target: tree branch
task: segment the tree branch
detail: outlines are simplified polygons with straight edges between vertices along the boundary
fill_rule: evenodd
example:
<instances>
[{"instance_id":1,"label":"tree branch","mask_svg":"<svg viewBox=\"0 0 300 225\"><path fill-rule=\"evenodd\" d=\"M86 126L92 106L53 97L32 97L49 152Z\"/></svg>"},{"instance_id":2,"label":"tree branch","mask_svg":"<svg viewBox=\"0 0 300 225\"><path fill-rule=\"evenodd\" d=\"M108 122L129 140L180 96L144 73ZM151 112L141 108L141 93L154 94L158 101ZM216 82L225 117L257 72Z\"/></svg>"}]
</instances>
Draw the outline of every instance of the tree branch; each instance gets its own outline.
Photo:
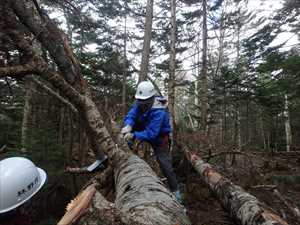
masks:
<instances>
[{"instance_id":1,"label":"tree branch","mask_svg":"<svg viewBox=\"0 0 300 225\"><path fill-rule=\"evenodd\" d=\"M68 44L63 31L59 30L51 19L46 15L42 18L32 16L32 8L36 8L32 5L28 4L23 1L9 1L9 3L18 17L21 22L28 27L28 28L48 51L59 68L65 78L69 83L74 84L77 79L80 78L80 69L74 55L70 50L70 46Z\"/></svg>"},{"instance_id":2,"label":"tree branch","mask_svg":"<svg viewBox=\"0 0 300 225\"><path fill-rule=\"evenodd\" d=\"M8 76L13 77L17 77L24 76L30 74L32 74L36 72L35 67L36 67L36 63L33 61L29 61L28 63L21 65L12 66L4 67L0 67L0 78L3 78Z\"/></svg>"},{"instance_id":3,"label":"tree branch","mask_svg":"<svg viewBox=\"0 0 300 225\"><path fill-rule=\"evenodd\" d=\"M31 77L31 80L35 82L36 84L42 88L49 94L55 97L71 109L73 113L78 114L78 110L74 107L75 106L63 97L57 92L55 91L44 83L40 81L36 78L35 77Z\"/></svg>"}]
</instances>

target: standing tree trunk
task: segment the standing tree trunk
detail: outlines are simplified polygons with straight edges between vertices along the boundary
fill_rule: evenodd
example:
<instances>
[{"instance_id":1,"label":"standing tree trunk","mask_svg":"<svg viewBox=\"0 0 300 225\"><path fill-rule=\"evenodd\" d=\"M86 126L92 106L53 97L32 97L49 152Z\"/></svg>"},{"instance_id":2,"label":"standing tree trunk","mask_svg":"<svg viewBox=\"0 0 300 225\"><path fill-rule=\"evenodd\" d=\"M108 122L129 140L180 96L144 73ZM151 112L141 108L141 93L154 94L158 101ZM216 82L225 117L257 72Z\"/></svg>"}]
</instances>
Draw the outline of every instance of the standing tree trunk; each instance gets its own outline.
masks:
<instances>
[{"instance_id":1,"label":"standing tree trunk","mask_svg":"<svg viewBox=\"0 0 300 225\"><path fill-rule=\"evenodd\" d=\"M288 106L289 102L288 101L288 97L286 93L284 96L285 100L284 105L284 109L285 125L286 142L286 151L289 152L290 150L290 149L292 142L292 137L290 121L289 110Z\"/></svg>"},{"instance_id":2,"label":"standing tree trunk","mask_svg":"<svg viewBox=\"0 0 300 225\"><path fill-rule=\"evenodd\" d=\"M60 114L59 118L58 135L58 144L62 146L64 143L64 136L65 128L64 130L65 126L65 109L64 105L60 104Z\"/></svg>"},{"instance_id":3,"label":"standing tree trunk","mask_svg":"<svg viewBox=\"0 0 300 225\"><path fill-rule=\"evenodd\" d=\"M124 53L123 72L122 89L122 115L125 116L127 111L126 102L126 90L127 72L127 17L125 14L124 23Z\"/></svg>"},{"instance_id":4,"label":"standing tree trunk","mask_svg":"<svg viewBox=\"0 0 300 225\"><path fill-rule=\"evenodd\" d=\"M25 80L25 101L23 111L23 115L21 133L21 142L22 148L25 152L26 150L26 146L28 143L28 132L32 124L32 114L33 112L32 107L33 95L33 91L34 87L32 82L30 79L30 77L26 77Z\"/></svg>"},{"instance_id":5,"label":"standing tree trunk","mask_svg":"<svg viewBox=\"0 0 300 225\"><path fill-rule=\"evenodd\" d=\"M262 137L264 149L265 151L267 148L266 138L264 124L263 115L263 111L261 108L259 111L259 120L260 128L261 132L260 132Z\"/></svg>"},{"instance_id":6,"label":"standing tree trunk","mask_svg":"<svg viewBox=\"0 0 300 225\"><path fill-rule=\"evenodd\" d=\"M221 15L220 21L219 36L218 38L219 46L218 58L217 67L215 71L215 79L217 79L219 78L221 69L223 65L224 57L224 48L225 30L224 26L225 20L225 10L227 9L223 9ZM224 116L223 113L223 108L221 104L220 109L222 112L222 113L219 117L219 140L220 144L222 144L224 143L223 138L223 132L224 134L223 125ZM216 85L215 83L214 87Z\"/></svg>"},{"instance_id":7,"label":"standing tree trunk","mask_svg":"<svg viewBox=\"0 0 300 225\"><path fill-rule=\"evenodd\" d=\"M203 31L202 40L202 45L203 49L202 50L202 65L200 81L201 81L200 93L201 111L201 129L206 133L208 129L207 130L207 125L208 105L208 96L207 71L207 0L203 0L202 2L203 12L203 28L202 33Z\"/></svg>"},{"instance_id":8,"label":"standing tree trunk","mask_svg":"<svg viewBox=\"0 0 300 225\"><path fill-rule=\"evenodd\" d=\"M25 102L23 114L23 118L21 132L21 145L23 146L22 150L26 151L26 147L28 135L28 131L31 125L32 127L32 120L33 112L31 103L32 104L34 93L34 84L29 76L28 75L25 79L25 93L26 91L25 98ZM33 47L35 51L42 55L42 51L41 46L35 39L33 42ZM28 8L31 8L33 18L38 18L38 13L34 10L34 7L31 2L27 3L26 3ZM39 0L35 1L39 3L41 1Z\"/></svg>"},{"instance_id":9,"label":"standing tree trunk","mask_svg":"<svg viewBox=\"0 0 300 225\"><path fill-rule=\"evenodd\" d=\"M241 127L240 120L241 122L240 115L240 109L239 105L238 97L235 98L237 98L235 104L235 141L236 149L239 153L241 150ZM237 76L237 83L235 86L236 97L237 96L240 88L239 87L239 82L241 74L240 74L241 72L239 71L241 71L239 67L241 66L240 63L240 31L241 27L240 22L240 18L238 18L237 37L237 56L236 65L238 73Z\"/></svg>"},{"instance_id":10,"label":"standing tree trunk","mask_svg":"<svg viewBox=\"0 0 300 225\"><path fill-rule=\"evenodd\" d=\"M176 60L176 0L171 0L171 28L170 33L171 31L170 38L170 59L169 70L168 93L168 107L171 115L171 119L172 125L171 123L172 129L171 140L174 140L176 137L176 133L175 108L175 70L176 64L175 66ZM171 141L172 146L174 142L175 141ZM174 148L171 146L171 150Z\"/></svg>"},{"instance_id":11,"label":"standing tree trunk","mask_svg":"<svg viewBox=\"0 0 300 225\"><path fill-rule=\"evenodd\" d=\"M149 60L150 53L151 33L152 29L153 11L153 1L155 0L147 0L146 14L145 23L144 39L143 46L142 59L140 68L140 72L138 82L139 83L142 81L146 80L148 74Z\"/></svg>"},{"instance_id":12,"label":"standing tree trunk","mask_svg":"<svg viewBox=\"0 0 300 225\"><path fill-rule=\"evenodd\" d=\"M226 84L224 81L223 90L223 99L222 116L222 123L223 121L222 128L222 144L225 145L227 144L227 135L228 137L227 132L228 134L227 129L227 112L228 114L227 105L227 95L226 91L227 92Z\"/></svg>"}]
</instances>

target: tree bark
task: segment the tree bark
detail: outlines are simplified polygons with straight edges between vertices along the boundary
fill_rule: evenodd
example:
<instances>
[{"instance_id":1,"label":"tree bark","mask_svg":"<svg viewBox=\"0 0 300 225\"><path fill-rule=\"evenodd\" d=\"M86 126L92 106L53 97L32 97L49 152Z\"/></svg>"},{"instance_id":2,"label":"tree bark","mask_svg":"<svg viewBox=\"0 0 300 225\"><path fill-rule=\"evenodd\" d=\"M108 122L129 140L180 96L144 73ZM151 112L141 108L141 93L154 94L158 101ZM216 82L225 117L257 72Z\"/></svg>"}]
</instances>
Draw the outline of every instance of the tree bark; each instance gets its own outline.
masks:
<instances>
[{"instance_id":1,"label":"tree bark","mask_svg":"<svg viewBox=\"0 0 300 225\"><path fill-rule=\"evenodd\" d=\"M58 129L58 144L62 146L64 145L64 138L65 134L64 136L65 128L64 130L65 126L65 107L61 105L60 104L59 112L60 110Z\"/></svg>"},{"instance_id":2,"label":"tree bark","mask_svg":"<svg viewBox=\"0 0 300 225\"><path fill-rule=\"evenodd\" d=\"M175 0L171 0L171 28L170 33L170 62L169 67L170 71L169 71L168 92L168 108L170 112L171 116L171 120L172 124L171 123L172 128L171 139L171 151L172 151L176 134L176 128L175 101L175 70L176 64L175 66L176 60L176 2Z\"/></svg>"},{"instance_id":3,"label":"tree bark","mask_svg":"<svg viewBox=\"0 0 300 225\"><path fill-rule=\"evenodd\" d=\"M288 106L289 102L288 101L288 97L286 93L284 96L285 100L284 107L285 126L286 142L286 151L289 152L290 150L290 149L292 142L292 137L290 121L289 110Z\"/></svg>"},{"instance_id":4,"label":"tree bark","mask_svg":"<svg viewBox=\"0 0 300 225\"><path fill-rule=\"evenodd\" d=\"M127 72L127 17L125 14L124 23L124 54L123 71L122 88L122 115L125 116L126 116L127 109L126 104L126 90Z\"/></svg>"},{"instance_id":5,"label":"tree bark","mask_svg":"<svg viewBox=\"0 0 300 225\"><path fill-rule=\"evenodd\" d=\"M237 98L235 105L235 142L237 151L241 151L241 125L240 106L239 101ZM242 70L238 67L242 66L240 64L240 39L241 21L240 23L241 18L239 16L238 20L237 29L237 44L236 42L237 48L237 56L236 65L238 73L237 76L237 83L235 86L236 95L238 95L239 89L240 89L239 84L240 76L242 75L240 71Z\"/></svg>"},{"instance_id":6,"label":"tree bark","mask_svg":"<svg viewBox=\"0 0 300 225\"><path fill-rule=\"evenodd\" d=\"M28 144L28 132L32 124L32 117L33 109L32 111L33 92L33 84L29 77L26 77L24 87L25 85L25 101L23 111L23 115L21 133L21 140L22 150L23 148L25 152L26 150L26 144Z\"/></svg>"},{"instance_id":7,"label":"tree bark","mask_svg":"<svg viewBox=\"0 0 300 225\"><path fill-rule=\"evenodd\" d=\"M153 10L153 0L147 0L146 12L145 25L144 37L143 48L142 58L139 77L138 82L139 83L142 81L146 80L148 74L149 60L150 52L151 34L152 30Z\"/></svg>"},{"instance_id":8,"label":"tree bark","mask_svg":"<svg viewBox=\"0 0 300 225\"><path fill-rule=\"evenodd\" d=\"M202 61L201 78L200 76L201 84L200 90L201 114L201 129L206 133L208 129L207 128L207 123L208 103L208 96L207 75L207 0L203 0L202 2L203 12L203 28L202 33L203 31L202 40L202 48L203 46L202 52Z\"/></svg>"},{"instance_id":9,"label":"tree bark","mask_svg":"<svg viewBox=\"0 0 300 225\"><path fill-rule=\"evenodd\" d=\"M203 180L208 186L211 191L215 194L223 206L238 223L242 225L288 225L288 223L286 222L277 215L269 210L255 197L251 195L244 191L241 187L234 184L228 179L223 176L213 169L211 165L205 162L199 157L196 155L191 155L187 154L190 161L195 169L199 174Z\"/></svg>"}]
</instances>

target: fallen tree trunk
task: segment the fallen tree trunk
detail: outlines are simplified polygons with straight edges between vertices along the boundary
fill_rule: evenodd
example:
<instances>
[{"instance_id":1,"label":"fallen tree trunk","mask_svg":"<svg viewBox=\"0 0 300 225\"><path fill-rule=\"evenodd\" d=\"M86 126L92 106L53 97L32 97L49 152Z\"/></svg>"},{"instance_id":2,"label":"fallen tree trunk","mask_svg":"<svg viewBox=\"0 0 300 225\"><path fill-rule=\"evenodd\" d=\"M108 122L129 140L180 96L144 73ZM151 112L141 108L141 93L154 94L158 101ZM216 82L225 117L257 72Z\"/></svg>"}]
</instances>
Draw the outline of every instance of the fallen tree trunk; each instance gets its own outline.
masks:
<instances>
[{"instance_id":1,"label":"fallen tree trunk","mask_svg":"<svg viewBox=\"0 0 300 225\"><path fill-rule=\"evenodd\" d=\"M191 224L183 210L182 206L178 203L173 195L164 186L160 180L149 166L141 159L135 155L131 155L126 162L122 162L116 167L115 172L116 190L117 194L116 199L116 206L126 215L134 216L136 222L141 223L148 217L149 224L178 224L182 225L187 224ZM125 220L128 225L130 220Z\"/></svg>"},{"instance_id":2,"label":"fallen tree trunk","mask_svg":"<svg viewBox=\"0 0 300 225\"><path fill-rule=\"evenodd\" d=\"M223 176L213 169L211 165L205 162L198 156L194 154L190 154L186 151L188 159L189 159L193 166L200 175L204 182L208 185L210 190L217 196L222 205L239 224L244 225L288 225L288 223L286 222L277 215L270 210L263 206L263 204L255 197L244 191L241 187L234 184L228 179Z\"/></svg>"}]
</instances>

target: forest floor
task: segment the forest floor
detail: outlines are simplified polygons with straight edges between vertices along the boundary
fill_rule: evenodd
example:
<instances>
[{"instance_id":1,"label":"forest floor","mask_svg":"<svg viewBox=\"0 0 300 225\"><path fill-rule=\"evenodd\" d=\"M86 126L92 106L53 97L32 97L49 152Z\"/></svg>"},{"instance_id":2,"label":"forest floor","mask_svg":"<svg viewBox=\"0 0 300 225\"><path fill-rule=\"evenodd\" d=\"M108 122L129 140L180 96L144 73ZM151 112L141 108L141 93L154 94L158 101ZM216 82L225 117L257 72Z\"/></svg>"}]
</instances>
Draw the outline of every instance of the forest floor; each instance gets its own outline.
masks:
<instances>
[{"instance_id":1,"label":"forest floor","mask_svg":"<svg viewBox=\"0 0 300 225\"><path fill-rule=\"evenodd\" d=\"M211 157L208 161L215 169L235 184L240 186L256 197L270 209L283 218L291 225L295 225L300 224L300 220L296 217L285 203L274 194L272 187L276 188L287 203L291 206L296 206L300 209L300 156L284 156L286 155L275 156L268 155L256 152L252 153L244 153L236 155L234 160L232 154L222 154L216 157ZM231 218L229 213L224 210L218 200L209 190L195 170L194 171L189 162L181 154L179 162L175 160L174 168L180 183L180 188L183 195L184 203L193 225L238 225L238 223ZM83 175L73 177L63 173L60 177L63 184L58 190L54 184L52 185L57 191L51 192L51 186L47 189L52 193L47 199L43 214L39 209L39 215L45 219L39 221L38 225L55 224L61 216L68 201L77 194L82 182L89 178ZM77 184L77 189L70 191L68 187ZM148 164L152 165L156 161L153 157ZM205 153L198 153L202 157L206 155ZM52 213L50 209L55 209ZM66 185L66 183L73 185Z\"/></svg>"},{"instance_id":2,"label":"forest floor","mask_svg":"<svg viewBox=\"0 0 300 225\"><path fill-rule=\"evenodd\" d=\"M248 192L252 194L260 200L270 210L275 212L287 221L290 225L295 224L300 224L300 220L293 213L283 200L277 197L273 191L275 187L290 207L291 206L300 208L300 157L285 157L281 156L277 157L268 155L258 154L242 154L235 156L235 164L231 164L233 159L231 155L227 155L227 157L213 158L210 163L223 175L228 178L234 183L242 187ZM231 218L229 214L222 207L214 195L210 192L205 184L201 180L198 174L193 169L181 168L180 171L188 171L183 174L179 172L181 181L181 189L183 193L186 208L193 225L237 225L238 223Z\"/></svg>"}]
</instances>

